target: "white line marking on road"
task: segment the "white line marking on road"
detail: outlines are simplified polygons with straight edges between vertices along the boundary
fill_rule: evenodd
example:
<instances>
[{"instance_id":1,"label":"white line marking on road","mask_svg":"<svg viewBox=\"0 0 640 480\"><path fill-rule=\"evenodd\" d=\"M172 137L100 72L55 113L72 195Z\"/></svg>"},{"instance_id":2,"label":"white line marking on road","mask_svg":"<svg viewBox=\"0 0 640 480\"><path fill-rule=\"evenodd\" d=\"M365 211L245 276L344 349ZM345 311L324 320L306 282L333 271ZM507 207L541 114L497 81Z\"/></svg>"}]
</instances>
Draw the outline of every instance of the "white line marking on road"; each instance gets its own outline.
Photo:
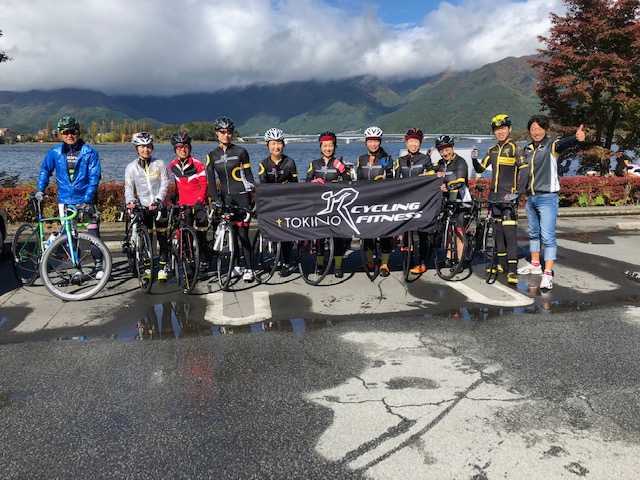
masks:
<instances>
[{"instance_id":1,"label":"white line marking on road","mask_svg":"<svg viewBox=\"0 0 640 480\"><path fill-rule=\"evenodd\" d=\"M492 305L497 306L512 307L527 306L533 304L535 300L497 282L491 285L492 288L496 288L512 299L506 300L502 300L490 298L475 290L461 282L449 282L447 285L457 290L464 295L470 300L477 303Z\"/></svg>"},{"instance_id":2,"label":"white line marking on road","mask_svg":"<svg viewBox=\"0 0 640 480\"><path fill-rule=\"evenodd\" d=\"M227 316L224 312L224 298L225 294L222 292L218 292L206 295L208 305L203 319L216 325L234 325L232 326L246 325L270 319L272 318L272 312L270 302L269 293L265 291L261 291L252 293L253 301L254 313L250 315L243 315L242 309L240 305L236 303L239 316L233 317ZM232 294L226 294L230 298Z\"/></svg>"}]
</instances>

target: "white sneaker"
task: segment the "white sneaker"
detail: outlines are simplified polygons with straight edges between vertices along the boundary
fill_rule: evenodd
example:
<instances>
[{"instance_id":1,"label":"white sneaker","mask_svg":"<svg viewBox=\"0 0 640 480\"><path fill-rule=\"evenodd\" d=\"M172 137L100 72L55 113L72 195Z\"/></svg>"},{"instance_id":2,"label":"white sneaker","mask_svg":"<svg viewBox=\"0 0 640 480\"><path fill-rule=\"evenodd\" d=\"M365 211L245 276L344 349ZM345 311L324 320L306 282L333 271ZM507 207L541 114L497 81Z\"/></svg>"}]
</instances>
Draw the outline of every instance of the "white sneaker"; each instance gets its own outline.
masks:
<instances>
[{"instance_id":1,"label":"white sneaker","mask_svg":"<svg viewBox=\"0 0 640 480\"><path fill-rule=\"evenodd\" d=\"M237 278L242 276L242 271L240 267L239 266L235 266L231 274L232 278Z\"/></svg>"},{"instance_id":2,"label":"white sneaker","mask_svg":"<svg viewBox=\"0 0 640 480\"><path fill-rule=\"evenodd\" d=\"M553 275L549 274L544 274L543 273L542 278L540 285L540 289L547 289L549 290L553 288Z\"/></svg>"},{"instance_id":3,"label":"white sneaker","mask_svg":"<svg viewBox=\"0 0 640 480\"><path fill-rule=\"evenodd\" d=\"M254 276L253 271L249 269L245 269L243 276L243 280L246 282L252 282L254 278Z\"/></svg>"},{"instance_id":4,"label":"white sneaker","mask_svg":"<svg viewBox=\"0 0 640 480\"><path fill-rule=\"evenodd\" d=\"M163 282L167 281L168 276L167 271L163 268L161 268L158 272L157 277L158 281Z\"/></svg>"},{"instance_id":5,"label":"white sneaker","mask_svg":"<svg viewBox=\"0 0 640 480\"><path fill-rule=\"evenodd\" d=\"M525 275L530 274L534 274L539 275L543 273L543 271L541 265L535 266L527 262L527 264L526 265L522 267L517 269L517 273Z\"/></svg>"},{"instance_id":6,"label":"white sneaker","mask_svg":"<svg viewBox=\"0 0 640 480\"><path fill-rule=\"evenodd\" d=\"M96 273L95 276L96 280L101 280L104 276L104 270L100 268Z\"/></svg>"}]
</instances>

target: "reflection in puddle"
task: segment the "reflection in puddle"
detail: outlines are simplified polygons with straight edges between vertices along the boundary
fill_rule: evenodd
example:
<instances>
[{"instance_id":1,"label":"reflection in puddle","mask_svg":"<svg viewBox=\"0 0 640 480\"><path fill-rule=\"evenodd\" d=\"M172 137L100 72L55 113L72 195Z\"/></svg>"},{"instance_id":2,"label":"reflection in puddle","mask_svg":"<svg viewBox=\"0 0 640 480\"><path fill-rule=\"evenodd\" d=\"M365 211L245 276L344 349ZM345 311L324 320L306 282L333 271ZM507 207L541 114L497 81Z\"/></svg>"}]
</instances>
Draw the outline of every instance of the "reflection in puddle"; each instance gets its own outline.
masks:
<instances>
[{"instance_id":1,"label":"reflection in puddle","mask_svg":"<svg viewBox=\"0 0 640 480\"><path fill-rule=\"evenodd\" d=\"M587 302L569 301L549 301L525 307L515 307L511 308L497 307L459 308L444 314L450 318L461 319L469 323L474 324L494 318L498 318L505 315L536 314L547 314L565 312L580 311L588 309L595 306ZM425 315L425 318L432 318L437 317L434 315Z\"/></svg>"},{"instance_id":2,"label":"reflection in puddle","mask_svg":"<svg viewBox=\"0 0 640 480\"><path fill-rule=\"evenodd\" d=\"M301 333L333 326L337 322L330 320L310 320L299 318L281 321L267 321L248 325L234 326L221 326L213 325L207 322L199 322L190 317L190 304L180 301L157 304L149 308L146 316L137 322L137 334L134 339L141 340L146 340L218 335L223 334L262 333L270 331Z\"/></svg>"}]
</instances>

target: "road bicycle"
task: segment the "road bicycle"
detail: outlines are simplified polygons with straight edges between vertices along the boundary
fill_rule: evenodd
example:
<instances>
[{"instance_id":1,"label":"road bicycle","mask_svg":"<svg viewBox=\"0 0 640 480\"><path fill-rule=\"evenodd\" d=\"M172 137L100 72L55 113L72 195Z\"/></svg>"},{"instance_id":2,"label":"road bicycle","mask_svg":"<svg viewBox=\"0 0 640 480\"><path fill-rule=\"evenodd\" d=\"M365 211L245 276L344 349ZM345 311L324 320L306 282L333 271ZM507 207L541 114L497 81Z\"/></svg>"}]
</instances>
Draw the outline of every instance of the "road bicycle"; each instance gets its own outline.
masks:
<instances>
[{"instance_id":1,"label":"road bicycle","mask_svg":"<svg viewBox=\"0 0 640 480\"><path fill-rule=\"evenodd\" d=\"M169 215L170 221L169 233L170 243L170 259L169 263L170 267L174 271L176 280L183 293L188 294L193 291L198 281L200 274L200 248L195 229L191 226L187 220L187 212L193 207L183 206L176 206L171 206Z\"/></svg>"},{"instance_id":2,"label":"road bicycle","mask_svg":"<svg viewBox=\"0 0 640 480\"><path fill-rule=\"evenodd\" d=\"M13 266L16 278L23 285L32 285L38 276L42 278L45 288L53 295L65 301L78 301L90 298L102 290L108 281L112 270L112 259L109 250L100 238L83 232L78 232L78 209L72 205L65 205L63 217L42 218L41 202L31 195L29 199L30 208L38 219L37 225L24 224L19 227L12 242ZM51 235L49 239L45 239L44 223L61 222L61 232L57 236ZM101 255L102 259L101 269L97 267L94 257Z\"/></svg>"},{"instance_id":3,"label":"road bicycle","mask_svg":"<svg viewBox=\"0 0 640 480\"><path fill-rule=\"evenodd\" d=\"M334 239L330 236L329 238L319 239L301 240L297 242L293 249L296 255L299 270L302 277L307 284L314 286L319 285L329 272L333 262L335 251Z\"/></svg>"},{"instance_id":4,"label":"road bicycle","mask_svg":"<svg viewBox=\"0 0 640 480\"><path fill-rule=\"evenodd\" d=\"M445 280L450 280L464 269L464 264L468 259L468 253L473 247L470 243L471 236L460 233L468 231L469 219L474 217L475 203L464 202L459 199L451 200L445 199L443 202L443 207L438 220L438 224L436 240L436 262L435 260L436 271L439 277ZM460 213L464 214L465 222L461 228L458 224L458 221Z\"/></svg>"},{"instance_id":5,"label":"road bicycle","mask_svg":"<svg viewBox=\"0 0 640 480\"><path fill-rule=\"evenodd\" d=\"M273 276L280 265L282 258L282 243L269 240L264 237L259 229L258 229L252 243L252 265L254 269L255 277L259 283L267 283Z\"/></svg>"},{"instance_id":6,"label":"road bicycle","mask_svg":"<svg viewBox=\"0 0 640 480\"><path fill-rule=\"evenodd\" d=\"M152 236L144 222L145 208L138 202L128 215L128 221L126 222L124 239L122 243L122 251L126 254L129 267L132 274L137 276L141 290L145 293L150 293L153 282L153 247Z\"/></svg>"},{"instance_id":7,"label":"road bicycle","mask_svg":"<svg viewBox=\"0 0 640 480\"><path fill-rule=\"evenodd\" d=\"M248 214L252 213L250 209L234 205L223 204L220 202L215 202L215 208L210 214L210 223L212 223L214 214L218 211L220 212L220 219L213 236L212 251L215 261L215 269L219 286L223 290L228 290L233 279L241 277L239 260L242 248L240 248L237 230L233 227L233 223L237 222Z\"/></svg>"}]
</instances>

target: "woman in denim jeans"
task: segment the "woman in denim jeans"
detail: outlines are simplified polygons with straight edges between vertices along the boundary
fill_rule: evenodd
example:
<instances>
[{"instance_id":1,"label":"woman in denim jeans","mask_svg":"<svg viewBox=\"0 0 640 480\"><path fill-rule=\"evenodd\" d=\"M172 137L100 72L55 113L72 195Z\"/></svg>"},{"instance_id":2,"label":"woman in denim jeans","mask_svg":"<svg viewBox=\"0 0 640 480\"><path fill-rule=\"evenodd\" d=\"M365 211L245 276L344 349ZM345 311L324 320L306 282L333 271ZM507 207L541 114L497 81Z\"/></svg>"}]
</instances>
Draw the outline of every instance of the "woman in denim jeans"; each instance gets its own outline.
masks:
<instances>
[{"instance_id":1,"label":"woman in denim jeans","mask_svg":"<svg viewBox=\"0 0 640 480\"><path fill-rule=\"evenodd\" d=\"M578 128L576 135L555 140L548 139L549 118L543 115L533 115L528 122L528 128L532 141L525 149L525 162L528 166L528 179L527 188L528 194L526 209L529 228L531 263L517 270L519 274L542 274L540 289L553 289L553 268L557 252L557 244L555 230L558 212L560 187L557 169L557 157L563 152L576 146L585 140L585 134L583 124ZM544 271L541 264L541 250L544 257Z\"/></svg>"}]
</instances>

